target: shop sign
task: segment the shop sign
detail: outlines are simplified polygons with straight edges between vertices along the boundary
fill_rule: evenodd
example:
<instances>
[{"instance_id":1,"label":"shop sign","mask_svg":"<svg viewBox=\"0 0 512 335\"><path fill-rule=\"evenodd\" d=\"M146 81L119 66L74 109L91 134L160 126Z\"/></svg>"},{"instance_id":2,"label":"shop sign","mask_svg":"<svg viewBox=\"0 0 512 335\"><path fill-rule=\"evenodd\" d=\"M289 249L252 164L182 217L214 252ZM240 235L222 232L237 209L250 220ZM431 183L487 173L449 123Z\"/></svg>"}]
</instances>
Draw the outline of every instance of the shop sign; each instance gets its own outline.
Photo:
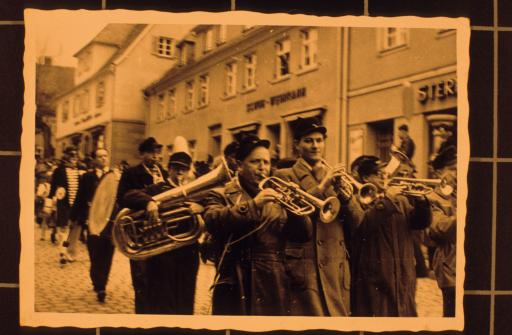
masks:
<instances>
[{"instance_id":1,"label":"shop sign","mask_svg":"<svg viewBox=\"0 0 512 335\"><path fill-rule=\"evenodd\" d=\"M446 79L438 82L422 86L418 88L417 93L417 98L420 103L425 104L430 101L443 100L449 97L457 97L457 88L456 79Z\"/></svg>"},{"instance_id":2,"label":"shop sign","mask_svg":"<svg viewBox=\"0 0 512 335\"><path fill-rule=\"evenodd\" d=\"M277 106L281 104L285 103L289 101L304 97L306 97L306 89L307 88L303 87L298 89L281 94L270 97L269 100L263 99L253 102L247 104L246 107L247 112L251 112L256 110L265 108L269 104L272 106Z\"/></svg>"},{"instance_id":3,"label":"shop sign","mask_svg":"<svg viewBox=\"0 0 512 335\"><path fill-rule=\"evenodd\" d=\"M97 118L101 116L101 113L99 112L94 115L94 116L90 114L85 115L80 118L74 122L74 126L77 126L90 120L94 118Z\"/></svg>"}]
</instances>

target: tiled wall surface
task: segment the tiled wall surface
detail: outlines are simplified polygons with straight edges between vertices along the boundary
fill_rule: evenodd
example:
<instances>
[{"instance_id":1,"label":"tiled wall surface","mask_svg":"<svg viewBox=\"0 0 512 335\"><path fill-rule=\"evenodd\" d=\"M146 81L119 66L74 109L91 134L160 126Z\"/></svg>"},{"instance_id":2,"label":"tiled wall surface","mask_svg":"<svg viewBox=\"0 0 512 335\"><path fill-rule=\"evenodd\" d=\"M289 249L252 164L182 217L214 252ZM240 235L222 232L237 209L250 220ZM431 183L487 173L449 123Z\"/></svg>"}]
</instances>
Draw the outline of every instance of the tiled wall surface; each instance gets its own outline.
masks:
<instances>
[{"instance_id":1,"label":"tiled wall surface","mask_svg":"<svg viewBox=\"0 0 512 335\"><path fill-rule=\"evenodd\" d=\"M512 333L512 244L512 124L512 0L332 0L297 0L291 1L259 0L26 0L0 0L0 7L0 116L0 211L1 215L0 224L0 334L68 334L72 335L115 334L249 334L237 331L197 331L182 329L160 329L138 330L105 328L91 329L64 328L58 329L19 327L18 306L18 266L20 247L18 224L19 211L18 188L18 171L20 160L20 141L23 94L22 62L24 29L23 8L56 9L148 9L178 12L202 10L207 11L248 10L268 13L279 12L336 16L345 14L379 16L415 15L429 17L433 16L470 17L472 29L470 57L469 91L470 109L469 130L471 142L471 155L468 180L469 188L465 251L467 260L464 303L466 324L463 334L489 335L507 335ZM303 332L299 334L342 334L346 333L319 330ZM296 332L269 332L268 334L291 334ZM458 334L461 332L428 333L429 334Z\"/></svg>"}]
</instances>

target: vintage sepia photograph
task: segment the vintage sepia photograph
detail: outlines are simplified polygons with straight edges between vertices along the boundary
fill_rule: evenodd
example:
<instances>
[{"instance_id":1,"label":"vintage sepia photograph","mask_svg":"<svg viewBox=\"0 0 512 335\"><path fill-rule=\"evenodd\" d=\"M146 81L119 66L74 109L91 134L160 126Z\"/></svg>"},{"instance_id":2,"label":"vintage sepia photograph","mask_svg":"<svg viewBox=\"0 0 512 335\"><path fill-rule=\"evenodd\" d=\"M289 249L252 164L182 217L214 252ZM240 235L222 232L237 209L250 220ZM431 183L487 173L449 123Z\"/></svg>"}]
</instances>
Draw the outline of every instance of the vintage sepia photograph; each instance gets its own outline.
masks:
<instances>
[{"instance_id":1,"label":"vintage sepia photograph","mask_svg":"<svg viewBox=\"0 0 512 335\"><path fill-rule=\"evenodd\" d=\"M26 10L22 168L20 174L22 254L20 268L20 318L23 325L96 327L107 326L144 327L167 326L200 329L274 330L278 329L395 330L442 330L463 328L464 230L469 154L467 84L469 61L469 25L467 19L329 17L241 12L211 14L116 11L91 12Z\"/></svg>"}]
</instances>

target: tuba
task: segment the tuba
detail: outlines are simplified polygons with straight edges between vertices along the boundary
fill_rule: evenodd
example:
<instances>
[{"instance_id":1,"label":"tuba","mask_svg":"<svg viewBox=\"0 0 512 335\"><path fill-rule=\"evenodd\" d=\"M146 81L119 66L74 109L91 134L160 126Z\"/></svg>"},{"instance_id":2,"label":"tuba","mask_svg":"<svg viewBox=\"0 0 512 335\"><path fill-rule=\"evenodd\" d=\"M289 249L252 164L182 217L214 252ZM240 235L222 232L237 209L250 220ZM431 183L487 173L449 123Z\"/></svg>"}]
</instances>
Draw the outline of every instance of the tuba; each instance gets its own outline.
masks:
<instances>
[{"instance_id":1,"label":"tuba","mask_svg":"<svg viewBox=\"0 0 512 335\"><path fill-rule=\"evenodd\" d=\"M330 197L325 200L319 199L302 190L299 186L294 183L285 181L276 177L267 177L259 183L259 189L263 190L267 188L272 188L281 196L277 199L282 205L282 206L292 213L299 216L303 216L311 214L318 208L319 210L319 217L322 222L327 223L332 222L337 216L340 209L340 201L335 197Z\"/></svg>"},{"instance_id":2,"label":"tuba","mask_svg":"<svg viewBox=\"0 0 512 335\"><path fill-rule=\"evenodd\" d=\"M211 189L221 186L232 179L230 172L224 160L217 168L193 181L185 185L162 192L152 197L159 207L159 220L155 222L148 222L146 211L141 209L137 211L126 208L122 209L117 215L112 228L112 238L115 245L124 255L133 260L141 260L195 243L203 232L204 223L199 213L195 213L185 202L200 202Z\"/></svg>"}]
</instances>

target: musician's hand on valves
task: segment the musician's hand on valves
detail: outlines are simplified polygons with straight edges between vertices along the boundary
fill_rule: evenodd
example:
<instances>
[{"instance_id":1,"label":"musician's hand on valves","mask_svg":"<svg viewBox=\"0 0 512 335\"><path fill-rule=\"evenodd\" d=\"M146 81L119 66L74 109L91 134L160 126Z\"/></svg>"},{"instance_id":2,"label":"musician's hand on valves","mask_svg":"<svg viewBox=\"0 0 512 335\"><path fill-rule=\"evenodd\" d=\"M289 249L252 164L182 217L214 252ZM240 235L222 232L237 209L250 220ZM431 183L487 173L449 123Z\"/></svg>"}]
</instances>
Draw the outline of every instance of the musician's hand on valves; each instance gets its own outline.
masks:
<instances>
[{"instance_id":1,"label":"musician's hand on valves","mask_svg":"<svg viewBox=\"0 0 512 335\"><path fill-rule=\"evenodd\" d=\"M352 196L354 191L354 187L350 183L346 182L344 178L339 178L339 181L336 183L339 184L335 187L336 189L337 194L341 197L343 201L347 201L351 199Z\"/></svg>"},{"instance_id":2,"label":"musician's hand on valves","mask_svg":"<svg viewBox=\"0 0 512 335\"><path fill-rule=\"evenodd\" d=\"M150 223L154 223L158 222L159 218L158 210L158 206L156 202L155 201L151 201L147 204L146 209L146 210L148 217Z\"/></svg>"},{"instance_id":3,"label":"musician's hand on valves","mask_svg":"<svg viewBox=\"0 0 512 335\"><path fill-rule=\"evenodd\" d=\"M279 197L280 195L274 189L270 188L266 188L258 193L258 194L254 199L255 204L258 208L262 208L263 207L265 203L270 202L276 201Z\"/></svg>"},{"instance_id":4,"label":"musician's hand on valves","mask_svg":"<svg viewBox=\"0 0 512 335\"><path fill-rule=\"evenodd\" d=\"M185 204L189 206L189 208L192 212L192 213L196 214L200 214L204 212L205 208L199 204L198 204L194 202L185 202Z\"/></svg>"}]
</instances>

